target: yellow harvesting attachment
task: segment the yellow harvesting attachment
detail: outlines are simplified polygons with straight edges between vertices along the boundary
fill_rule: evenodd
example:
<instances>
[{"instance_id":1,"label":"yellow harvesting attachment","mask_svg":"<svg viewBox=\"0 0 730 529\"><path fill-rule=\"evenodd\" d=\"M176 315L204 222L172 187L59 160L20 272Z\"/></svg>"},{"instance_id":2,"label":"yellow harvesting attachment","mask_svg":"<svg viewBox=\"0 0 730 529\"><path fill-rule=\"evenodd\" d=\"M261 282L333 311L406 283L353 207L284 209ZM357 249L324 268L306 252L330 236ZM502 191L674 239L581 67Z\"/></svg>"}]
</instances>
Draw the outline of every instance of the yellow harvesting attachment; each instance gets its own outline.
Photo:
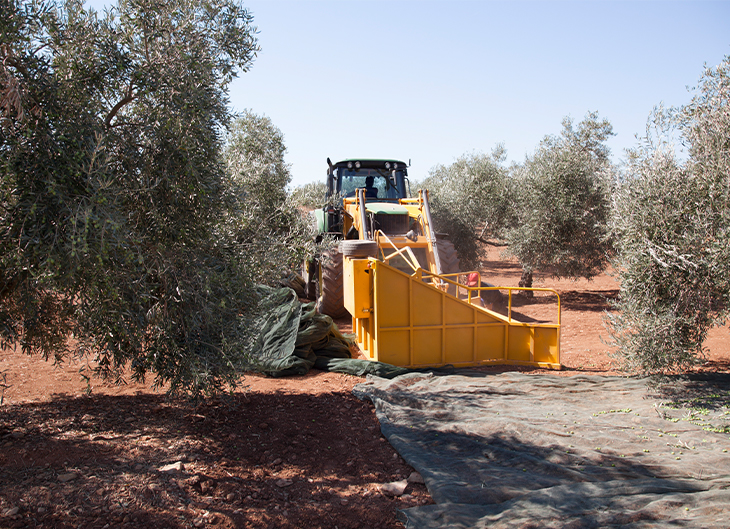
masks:
<instances>
[{"instance_id":1,"label":"yellow harvesting attachment","mask_svg":"<svg viewBox=\"0 0 730 529\"><path fill-rule=\"evenodd\" d=\"M410 275L374 257L358 258L344 256L344 305L353 317L353 327L359 347L369 359L403 367L470 366L508 364L560 369L560 309L558 296L558 314L556 323L519 322L512 317L512 291L525 290L553 291L549 289L533 289L498 287L509 292L506 316L477 304L480 291L494 288L472 287L459 283L457 275L441 276L418 268ZM467 294L461 299L459 292Z\"/></svg>"},{"instance_id":2,"label":"yellow harvesting attachment","mask_svg":"<svg viewBox=\"0 0 730 529\"><path fill-rule=\"evenodd\" d=\"M341 246L343 257L343 304L353 318L353 327L359 346L369 359L405 367L452 366L474 366L490 364L524 365L560 369L560 298L555 290L484 286L478 272L449 273L442 265L445 257L441 255L432 226L427 191L420 191L417 199L400 200L401 207L408 208L409 217L418 223L416 236L389 235L377 229L366 230L366 202L361 189L351 204L351 218L366 240L344 241ZM526 290L552 292L557 300L557 316L551 323L513 316L513 292ZM508 291L506 307L485 306L481 298L489 299L488 290ZM500 292L493 292L493 296L502 299ZM425 261L428 271L421 266Z\"/></svg>"}]
</instances>

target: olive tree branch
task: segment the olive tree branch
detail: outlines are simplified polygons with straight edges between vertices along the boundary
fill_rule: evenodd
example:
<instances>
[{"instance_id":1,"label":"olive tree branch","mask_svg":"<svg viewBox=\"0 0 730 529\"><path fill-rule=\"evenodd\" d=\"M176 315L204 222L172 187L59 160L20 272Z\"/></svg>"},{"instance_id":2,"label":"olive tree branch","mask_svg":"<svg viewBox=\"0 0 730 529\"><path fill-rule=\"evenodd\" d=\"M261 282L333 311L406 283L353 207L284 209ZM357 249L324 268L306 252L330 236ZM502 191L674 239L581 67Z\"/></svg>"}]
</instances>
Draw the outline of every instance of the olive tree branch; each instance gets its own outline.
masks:
<instances>
[{"instance_id":1,"label":"olive tree branch","mask_svg":"<svg viewBox=\"0 0 730 529\"><path fill-rule=\"evenodd\" d=\"M107 127L111 127L111 121L116 115L122 107L132 102L137 96L133 93L133 84L130 80L130 82L126 96L117 103L111 110L105 119L105 123Z\"/></svg>"}]
</instances>

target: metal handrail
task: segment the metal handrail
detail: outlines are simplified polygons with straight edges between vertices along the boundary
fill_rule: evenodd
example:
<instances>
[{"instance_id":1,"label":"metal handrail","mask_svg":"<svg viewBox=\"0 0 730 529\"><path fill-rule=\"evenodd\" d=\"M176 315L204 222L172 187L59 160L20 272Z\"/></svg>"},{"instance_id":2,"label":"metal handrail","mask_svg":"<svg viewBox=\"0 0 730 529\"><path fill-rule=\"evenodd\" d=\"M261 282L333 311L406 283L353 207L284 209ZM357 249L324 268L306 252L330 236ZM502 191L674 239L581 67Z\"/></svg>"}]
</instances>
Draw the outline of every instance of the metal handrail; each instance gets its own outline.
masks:
<instances>
[{"instance_id":1,"label":"metal handrail","mask_svg":"<svg viewBox=\"0 0 730 529\"><path fill-rule=\"evenodd\" d=\"M358 202L358 207L360 214L361 229L363 230L363 235L365 240L371 240L370 233L367 227L366 213L365 206L365 188L358 188L356 191Z\"/></svg>"},{"instance_id":2,"label":"metal handrail","mask_svg":"<svg viewBox=\"0 0 730 529\"><path fill-rule=\"evenodd\" d=\"M462 284L458 281L458 275L466 275L476 273L478 277L479 284L481 284L481 274L475 271L471 272L461 272L448 274L438 275L420 268L419 278L423 277L423 271L429 276L436 276L441 280L453 284L458 288L462 288L466 289L468 294L467 300L471 305L472 301L472 293L476 292L494 290L508 290L508 319L509 323L513 323L512 316L512 291L550 292L555 294L557 298L558 321L557 325L561 326L561 319L562 313L560 296L556 289L535 287L510 287L504 286L482 287L472 287ZM449 279L450 276L457 276L457 281Z\"/></svg>"}]
</instances>

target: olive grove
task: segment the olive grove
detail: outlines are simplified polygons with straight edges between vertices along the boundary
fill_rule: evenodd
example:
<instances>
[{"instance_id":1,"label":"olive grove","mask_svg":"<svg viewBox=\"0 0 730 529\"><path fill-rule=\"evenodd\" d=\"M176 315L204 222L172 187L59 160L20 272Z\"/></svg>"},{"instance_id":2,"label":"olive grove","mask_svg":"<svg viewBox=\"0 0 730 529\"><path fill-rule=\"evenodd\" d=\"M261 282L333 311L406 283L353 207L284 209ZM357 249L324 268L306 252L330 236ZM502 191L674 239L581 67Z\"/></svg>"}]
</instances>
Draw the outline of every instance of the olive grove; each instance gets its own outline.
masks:
<instances>
[{"instance_id":1,"label":"olive grove","mask_svg":"<svg viewBox=\"0 0 730 529\"><path fill-rule=\"evenodd\" d=\"M449 166L436 166L423 184L432 191L433 213L437 229L447 232L454 243L465 267L476 268L484 244L505 245L507 253L516 257L524 269L523 286L532 286L532 273L538 270L557 277L591 277L605 269L612 249L608 228L611 183L614 174L606 142L612 133L611 123L591 112L576 127L569 118L564 119L561 135L545 137L534 153L521 164L504 165L505 153L503 146L498 146L491 155L475 154L462 157Z\"/></svg>"},{"instance_id":2,"label":"olive grove","mask_svg":"<svg viewBox=\"0 0 730 529\"><path fill-rule=\"evenodd\" d=\"M507 169L504 165L505 152L502 146L497 146L489 155L476 153L462 156L449 166L438 165L432 169L420 186L429 190L433 219L437 230L448 234L458 253L462 268L474 269L478 267L481 254L482 244L502 240L507 229L511 225L515 211L514 206L514 188Z\"/></svg>"},{"instance_id":3,"label":"olive grove","mask_svg":"<svg viewBox=\"0 0 730 529\"><path fill-rule=\"evenodd\" d=\"M448 167L436 166L425 183L434 190L433 202L437 227L449 233L470 267L476 264L483 235L506 245L506 253L518 259L524 269L521 285L531 286L534 270L558 277L593 277L611 264L620 283L620 294L606 320L616 356L628 371L652 374L688 368L704 359L703 344L711 327L725 323L730 309L730 66L730 56L719 65L705 70L689 104L674 109L655 108L642 142L628 153L628 162L620 171L610 163L606 140L613 134L610 123L591 112L576 126L566 118L560 136L547 136L525 161L505 169L497 156L467 155Z\"/></svg>"},{"instance_id":4,"label":"olive grove","mask_svg":"<svg viewBox=\"0 0 730 529\"><path fill-rule=\"evenodd\" d=\"M327 184L323 181L315 181L296 187L291 190L291 199L296 206L308 210L316 209L322 207L327 190Z\"/></svg>"},{"instance_id":5,"label":"olive grove","mask_svg":"<svg viewBox=\"0 0 730 529\"><path fill-rule=\"evenodd\" d=\"M233 216L227 224L236 227L236 236L244 245L247 258L246 265L250 273L263 282L268 278L274 278L278 272L288 269L287 264L300 265L306 256L314 252L314 229L306 212L300 209L299 196L289 192L288 187L291 182L290 167L284 162L285 147L283 134L268 117L256 115L250 111L245 111L234 119L227 135L224 156L230 181L227 191L236 206L228 213Z\"/></svg>"}]
</instances>

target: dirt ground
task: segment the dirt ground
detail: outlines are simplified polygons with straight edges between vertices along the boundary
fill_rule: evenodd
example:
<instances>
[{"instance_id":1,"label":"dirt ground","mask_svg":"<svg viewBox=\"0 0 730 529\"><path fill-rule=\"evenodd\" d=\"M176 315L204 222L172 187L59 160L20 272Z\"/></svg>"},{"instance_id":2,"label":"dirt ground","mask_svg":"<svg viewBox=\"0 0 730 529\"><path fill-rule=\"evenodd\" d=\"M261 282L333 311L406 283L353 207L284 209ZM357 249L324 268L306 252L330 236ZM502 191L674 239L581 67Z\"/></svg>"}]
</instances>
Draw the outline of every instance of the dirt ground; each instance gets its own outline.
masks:
<instances>
[{"instance_id":1,"label":"dirt ground","mask_svg":"<svg viewBox=\"0 0 730 529\"><path fill-rule=\"evenodd\" d=\"M432 502L427 490L381 434L371 404L352 397L351 388L363 378L313 371L306 376L276 379L247 374L243 389L230 396L193 407L182 401L171 400L141 384L115 386L93 379L88 387L74 362L58 367L10 350L0 354L0 527L94 528L117 527L236 527L381 528L402 527L395 510ZM609 357L602 317L619 288L608 274L591 281L559 281L537 277L535 286L557 289L562 303L561 354L562 374L618 374ZM502 261L495 250L482 264L483 279L497 285L517 286L521 270L513 263ZM700 370L730 371L730 351L727 327L713 330L708 341L708 361ZM556 300L537 296L532 305L515 298L515 310L536 319L557 317ZM343 331L351 330L348 320L337 322ZM538 375L543 370L520 368Z\"/></svg>"}]
</instances>

